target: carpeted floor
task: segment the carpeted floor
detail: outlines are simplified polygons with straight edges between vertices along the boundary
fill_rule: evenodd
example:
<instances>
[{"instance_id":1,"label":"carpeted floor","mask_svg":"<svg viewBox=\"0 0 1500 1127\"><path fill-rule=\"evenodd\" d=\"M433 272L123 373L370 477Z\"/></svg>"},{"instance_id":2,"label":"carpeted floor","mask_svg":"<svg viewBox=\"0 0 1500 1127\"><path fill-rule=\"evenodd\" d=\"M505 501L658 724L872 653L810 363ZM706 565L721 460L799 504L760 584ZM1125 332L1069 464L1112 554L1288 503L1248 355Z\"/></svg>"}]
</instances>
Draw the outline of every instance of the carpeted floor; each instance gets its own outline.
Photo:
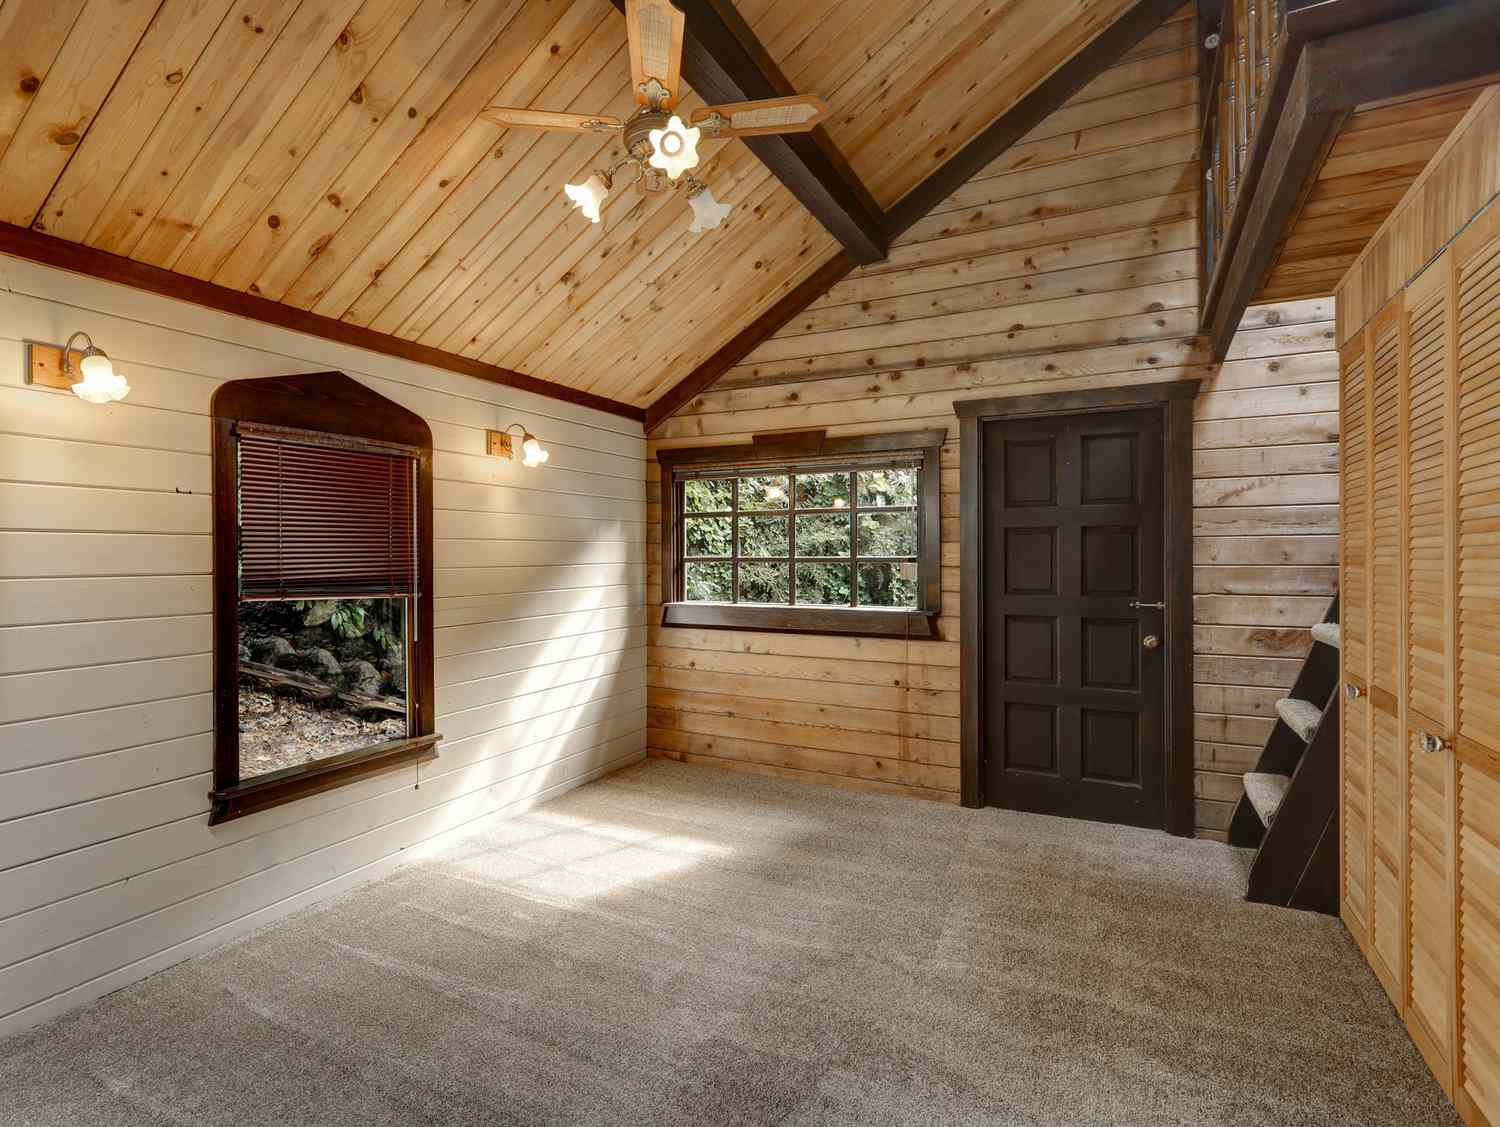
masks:
<instances>
[{"instance_id":1,"label":"carpeted floor","mask_svg":"<svg viewBox=\"0 0 1500 1127\"><path fill-rule=\"evenodd\" d=\"M355 891L0 1045L0 1124L28 1124L692 1124L969 1124L1413 1125L1458 1123L1352 943L1333 919L1242 903L1243 856L1225 846L1078 822L864 795L653 761L593 784Z\"/></svg>"}]
</instances>

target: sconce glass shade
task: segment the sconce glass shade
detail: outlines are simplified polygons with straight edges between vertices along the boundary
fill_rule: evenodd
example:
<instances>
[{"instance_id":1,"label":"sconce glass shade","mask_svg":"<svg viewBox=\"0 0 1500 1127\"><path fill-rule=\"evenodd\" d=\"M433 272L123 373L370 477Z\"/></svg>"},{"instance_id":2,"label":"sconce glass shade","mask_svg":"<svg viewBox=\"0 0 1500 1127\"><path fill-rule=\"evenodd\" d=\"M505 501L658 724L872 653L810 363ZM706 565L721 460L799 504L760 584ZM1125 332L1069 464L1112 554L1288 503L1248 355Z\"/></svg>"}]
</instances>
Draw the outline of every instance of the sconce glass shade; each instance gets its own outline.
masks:
<instances>
[{"instance_id":1,"label":"sconce glass shade","mask_svg":"<svg viewBox=\"0 0 1500 1127\"><path fill-rule=\"evenodd\" d=\"M531 469L548 462L551 453L543 448L537 439L528 432L524 435L522 445L522 464Z\"/></svg>"},{"instance_id":2,"label":"sconce glass shade","mask_svg":"<svg viewBox=\"0 0 1500 1127\"><path fill-rule=\"evenodd\" d=\"M690 228L690 232L699 233L717 228L732 209L732 205L721 203L715 200L710 190L706 186L689 195L688 200L694 214L694 220Z\"/></svg>"},{"instance_id":3,"label":"sconce glass shade","mask_svg":"<svg viewBox=\"0 0 1500 1127\"><path fill-rule=\"evenodd\" d=\"M686 127L678 115L673 115L663 129L651 129L648 134L653 150L648 160L649 165L664 171L670 179L675 181L685 172L699 164L697 145L702 129Z\"/></svg>"},{"instance_id":4,"label":"sconce glass shade","mask_svg":"<svg viewBox=\"0 0 1500 1127\"><path fill-rule=\"evenodd\" d=\"M130 387L125 377L114 371L112 363L103 351L92 347L86 350L78 366L83 378L71 386L74 394L90 403L101 404L121 400L129 394Z\"/></svg>"},{"instance_id":5,"label":"sconce glass shade","mask_svg":"<svg viewBox=\"0 0 1500 1127\"><path fill-rule=\"evenodd\" d=\"M564 189L567 196L580 211L592 222L597 224L601 221L600 208L607 195L608 188L598 174L593 174L582 185L566 184Z\"/></svg>"}]
</instances>

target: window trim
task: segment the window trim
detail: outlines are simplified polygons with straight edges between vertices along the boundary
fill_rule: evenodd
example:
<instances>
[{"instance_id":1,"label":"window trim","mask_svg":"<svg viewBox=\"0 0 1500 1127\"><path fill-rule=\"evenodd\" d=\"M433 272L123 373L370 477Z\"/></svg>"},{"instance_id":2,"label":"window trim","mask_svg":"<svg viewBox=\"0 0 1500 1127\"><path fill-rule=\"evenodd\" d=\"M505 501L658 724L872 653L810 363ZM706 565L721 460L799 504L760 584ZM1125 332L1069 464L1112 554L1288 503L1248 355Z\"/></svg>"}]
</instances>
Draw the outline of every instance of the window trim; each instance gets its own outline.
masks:
<instances>
[{"instance_id":1,"label":"window trim","mask_svg":"<svg viewBox=\"0 0 1500 1127\"><path fill-rule=\"evenodd\" d=\"M234 380L220 385L212 398L214 657L214 766L210 826L436 756L433 641L433 496L431 431L422 418L338 371L302 375ZM408 735L241 781L239 770L239 624L237 427L250 432L280 431L301 441L316 437L323 443L407 453L416 461L417 590L408 600Z\"/></svg>"},{"instance_id":2,"label":"window trim","mask_svg":"<svg viewBox=\"0 0 1500 1127\"><path fill-rule=\"evenodd\" d=\"M937 621L941 613L941 449L948 431L938 429L830 438L822 431L758 435L748 444L658 450L662 573L662 626L670 626L927 639L938 637ZM920 458L916 512L918 528L918 606L914 609L689 602L679 598L685 574L682 545L681 476L716 470L795 469L798 463L847 458L851 463L880 462L882 455ZM788 519L794 510L789 497ZM796 534L789 522L789 537Z\"/></svg>"}]
</instances>

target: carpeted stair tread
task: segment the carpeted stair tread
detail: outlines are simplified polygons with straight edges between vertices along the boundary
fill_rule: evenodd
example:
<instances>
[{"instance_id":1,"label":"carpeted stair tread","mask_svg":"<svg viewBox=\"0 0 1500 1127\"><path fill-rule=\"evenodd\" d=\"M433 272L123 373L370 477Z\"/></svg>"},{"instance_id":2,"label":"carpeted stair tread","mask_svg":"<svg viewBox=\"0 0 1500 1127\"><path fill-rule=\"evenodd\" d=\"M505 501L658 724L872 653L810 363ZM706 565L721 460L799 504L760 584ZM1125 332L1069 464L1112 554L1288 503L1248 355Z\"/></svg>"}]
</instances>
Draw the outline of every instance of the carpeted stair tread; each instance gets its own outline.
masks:
<instances>
[{"instance_id":1,"label":"carpeted stair tread","mask_svg":"<svg viewBox=\"0 0 1500 1127\"><path fill-rule=\"evenodd\" d=\"M1251 772L1244 775L1244 787L1246 796L1264 826L1269 828L1275 818L1290 785L1291 778L1282 774Z\"/></svg>"},{"instance_id":2,"label":"carpeted stair tread","mask_svg":"<svg viewBox=\"0 0 1500 1127\"><path fill-rule=\"evenodd\" d=\"M1315 705L1310 702L1287 697L1277 701L1275 706L1278 716L1284 722L1305 741L1310 741L1322 717L1322 711Z\"/></svg>"},{"instance_id":3,"label":"carpeted stair tread","mask_svg":"<svg viewBox=\"0 0 1500 1127\"><path fill-rule=\"evenodd\" d=\"M1337 649L1340 645L1340 625L1336 622L1327 622L1314 625L1310 630L1314 641L1324 643Z\"/></svg>"}]
</instances>

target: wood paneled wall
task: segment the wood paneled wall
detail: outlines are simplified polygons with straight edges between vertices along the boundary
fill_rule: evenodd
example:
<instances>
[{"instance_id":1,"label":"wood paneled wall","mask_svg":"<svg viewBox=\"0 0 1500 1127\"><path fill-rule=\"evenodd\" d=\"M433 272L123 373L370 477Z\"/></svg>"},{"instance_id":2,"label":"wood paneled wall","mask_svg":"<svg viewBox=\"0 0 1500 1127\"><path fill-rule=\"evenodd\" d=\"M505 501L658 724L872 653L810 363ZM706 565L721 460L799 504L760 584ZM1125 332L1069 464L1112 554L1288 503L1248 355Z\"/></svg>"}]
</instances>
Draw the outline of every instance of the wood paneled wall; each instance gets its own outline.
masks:
<instances>
[{"instance_id":1,"label":"wood paneled wall","mask_svg":"<svg viewBox=\"0 0 1500 1127\"><path fill-rule=\"evenodd\" d=\"M645 672L643 435L638 424L455 374L365 352L10 259L0 259L0 1037L83 1003L384 870L434 835L559 792L644 755ZM435 439L435 625L439 758L210 829L207 820L212 758L209 398L220 379L341 369L427 418ZM101 408L60 391L23 386L24 339L58 343L80 328L110 352L133 386L127 400ZM540 471L485 456L485 430L520 421L553 451Z\"/></svg>"},{"instance_id":2,"label":"wood paneled wall","mask_svg":"<svg viewBox=\"0 0 1500 1127\"><path fill-rule=\"evenodd\" d=\"M919 642L654 628L648 655L652 754L768 774L957 801L958 780L958 435L955 399L1191 378L1206 379L1199 424L1200 611L1207 623L1199 674L1200 832L1219 833L1234 793L1229 775L1264 738L1272 695L1301 651L1290 620L1319 620L1333 573L1330 434L1336 432L1329 305L1309 302L1252 311L1223 371L1215 375L1196 343L1196 93L1194 48L1169 24L963 187L895 247L888 262L858 270L659 430L652 447L746 441L752 433L819 428L846 434L947 426L951 438L943 453L943 640ZM1265 554L1253 549L1258 533L1273 537ZM660 590L654 566L647 594Z\"/></svg>"},{"instance_id":3,"label":"wood paneled wall","mask_svg":"<svg viewBox=\"0 0 1500 1127\"><path fill-rule=\"evenodd\" d=\"M1314 299L1249 308L1224 363L1204 377L1194 408L1195 790L1199 835L1222 838L1242 789L1242 773L1252 770L1275 721L1274 703L1289 692L1311 643L1308 627L1322 620L1337 585L1339 510L1338 441L1338 355L1331 350L1334 329L1331 299Z\"/></svg>"}]
</instances>

